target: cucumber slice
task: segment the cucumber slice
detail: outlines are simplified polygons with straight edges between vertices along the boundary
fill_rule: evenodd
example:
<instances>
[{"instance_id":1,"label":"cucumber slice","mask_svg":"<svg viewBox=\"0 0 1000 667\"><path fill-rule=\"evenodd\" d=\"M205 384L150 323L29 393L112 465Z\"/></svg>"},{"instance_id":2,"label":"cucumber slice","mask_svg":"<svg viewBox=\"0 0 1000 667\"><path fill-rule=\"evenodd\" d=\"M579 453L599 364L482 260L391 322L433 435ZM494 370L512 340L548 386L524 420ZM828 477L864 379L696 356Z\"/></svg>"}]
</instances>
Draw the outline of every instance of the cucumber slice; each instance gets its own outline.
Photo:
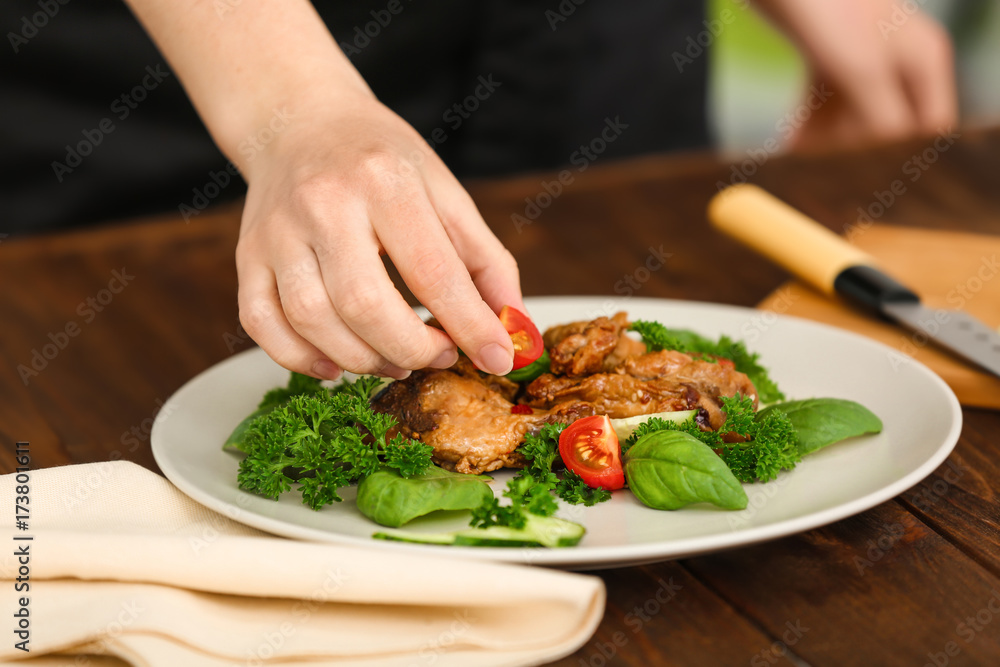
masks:
<instances>
[{"instance_id":1,"label":"cucumber slice","mask_svg":"<svg viewBox=\"0 0 1000 667\"><path fill-rule=\"evenodd\" d=\"M519 369L513 370L504 377L515 382L526 382L531 381L550 370L550 357L547 350L543 350L542 355L535 361L528 365Z\"/></svg>"},{"instance_id":2,"label":"cucumber slice","mask_svg":"<svg viewBox=\"0 0 1000 667\"><path fill-rule=\"evenodd\" d=\"M485 528L473 528L447 533L424 533L402 530L392 530L374 533L372 538L415 543L462 546L503 547L571 547L578 544L586 532L582 525L555 517L545 517L529 514L525 526L519 529L501 526L492 526Z\"/></svg>"},{"instance_id":3,"label":"cucumber slice","mask_svg":"<svg viewBox=\"0 0 1000 667\"><path fill-rule=\"evenodd\" d=\"M658 418L664 421L680 424L692 418L696 415L697 410L686 410L684 411L679 411L655 413L625 418L610 419L612 426L620 442L624 442L635 430L639 425L653 418Z\"/></svg>"}]
</instances>

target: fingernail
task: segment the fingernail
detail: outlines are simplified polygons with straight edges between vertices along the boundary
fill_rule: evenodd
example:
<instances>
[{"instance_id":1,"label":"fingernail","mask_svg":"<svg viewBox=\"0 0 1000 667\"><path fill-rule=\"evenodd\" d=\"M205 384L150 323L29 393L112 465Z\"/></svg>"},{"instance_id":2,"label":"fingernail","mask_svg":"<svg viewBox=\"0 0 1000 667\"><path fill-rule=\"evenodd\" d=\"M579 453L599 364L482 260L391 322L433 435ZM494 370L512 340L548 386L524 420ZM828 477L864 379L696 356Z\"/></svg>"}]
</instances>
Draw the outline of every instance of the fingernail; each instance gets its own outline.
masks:
<instances>
[{"instance_id":1,"label":"fingernail","mask_svg":"<svg viewBox=\"0 0 1000 667\"><path fill-rule=\"evenodd\" d=\"M449 368L457 362L458 358L458 352L454 349L448 349L441 353L438 357L428 364L429 367L436 368Z\"/></svg>"},{"instance_id":2,"label":"fingernail","mask_svg":"<svg viewBox=\"0 0 1000 667\"><path fill-rule=\"evenodd\" d=\"M491 343L482 347L479 352L480 368L485 371L496 375L505 375L512 370L513 360L511 353L497 343Z\"/></svg>"},{"instance_id":3,"label":"fingernail","mask_svg":"<svg viewBox=\"0 0 1000 667\"><path fill-rule=\"evenodd\" d=\"M391 377L397 380L402 380L406 378L411 374L410 370L403 369L388 362L378 373L380 375Z\"/></svg>"},{"instance_id":4,"label":"fingernail","mask_svg":"<svg viewBox=\"0 0 1000 667\"><path fill-rule=\"evenodd\" d=\"M311 368L313 375L322 379L335 380L339 378L342 372L340 368L331 361L324 359L315 361Z\"/></svg>"}]
</instances>

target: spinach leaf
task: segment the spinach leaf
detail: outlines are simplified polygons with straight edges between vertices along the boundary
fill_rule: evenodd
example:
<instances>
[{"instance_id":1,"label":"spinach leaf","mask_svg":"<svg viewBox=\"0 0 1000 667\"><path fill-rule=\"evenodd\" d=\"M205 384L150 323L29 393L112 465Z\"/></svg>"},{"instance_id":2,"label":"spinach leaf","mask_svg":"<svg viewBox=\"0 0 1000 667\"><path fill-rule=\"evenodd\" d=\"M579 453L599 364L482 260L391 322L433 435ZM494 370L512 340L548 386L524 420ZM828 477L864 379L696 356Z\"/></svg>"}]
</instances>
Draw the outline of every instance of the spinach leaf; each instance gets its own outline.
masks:
<instances>
[{"instance_id":1,"label":"spinach leaf","mask_svg":"<svg viewBox=\"0 0 1000 667\"><path fill-rule=\"evenodd\" d=\"M711 448L688 433L671 430L661 430L644 435L625 454L625 472L629 487L641 502L655 509L674 510L693 503L708 502L725 509L744 509L748 502L744 489L723 460Z\"/></svg>"},{"instance_id":2,"label":"spinach leaf","mask_svg":"<svg viewBox=\"0 0 1000 667\"><path fill-rule=\"evenodd\" d=\"M359 485L356 500L358 508L366 517L384 526L398 527L415 518L437 510L453 510L472 509L494 498L493 492L487 483L491 478L451 472L433 465L425 472L405 479L393 470L380 470L364 478Z\"/></svg>"},{"instance_id":3,"label":"spinach leaf","mask_svg":"<svg viewBox=\"0 0 1000 667\"><path fill-rule=\"evenodd\" d=\"M758 420L775 411L784 413L792 423L797 437L797 447L800 455L805 455L847 438L868 434L881 432L883 426L881 420L867 408L853 401L833 398L814 398L786 402L766 407L758 413Z\"/></svg>"}]
</instances>

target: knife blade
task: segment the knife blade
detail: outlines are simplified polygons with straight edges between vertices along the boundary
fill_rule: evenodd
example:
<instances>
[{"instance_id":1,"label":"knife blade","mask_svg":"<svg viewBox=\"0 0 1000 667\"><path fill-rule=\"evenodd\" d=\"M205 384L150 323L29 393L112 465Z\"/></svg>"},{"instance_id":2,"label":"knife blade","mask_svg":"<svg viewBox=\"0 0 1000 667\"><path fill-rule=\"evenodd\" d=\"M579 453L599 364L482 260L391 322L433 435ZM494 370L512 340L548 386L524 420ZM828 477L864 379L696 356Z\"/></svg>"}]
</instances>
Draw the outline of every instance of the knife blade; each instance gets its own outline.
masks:
<instances>
[{"instance_id":1,"label":"knife blade","mask_svg":"<svg viewBox=\"0 0 1000 667\"><path fill-rule=\"evenodd\" d=\"M739 183L721 191L709 203L708 217L715 227L763 255L826 294L840 296L855 306L905 327L913 332L914 342L922 344L924 338L1000 378L1000 334L964 311L929 308L923 304L917 294L880 270L873 258L805 215L757 186Z\"/></svg>"}]
</instances>

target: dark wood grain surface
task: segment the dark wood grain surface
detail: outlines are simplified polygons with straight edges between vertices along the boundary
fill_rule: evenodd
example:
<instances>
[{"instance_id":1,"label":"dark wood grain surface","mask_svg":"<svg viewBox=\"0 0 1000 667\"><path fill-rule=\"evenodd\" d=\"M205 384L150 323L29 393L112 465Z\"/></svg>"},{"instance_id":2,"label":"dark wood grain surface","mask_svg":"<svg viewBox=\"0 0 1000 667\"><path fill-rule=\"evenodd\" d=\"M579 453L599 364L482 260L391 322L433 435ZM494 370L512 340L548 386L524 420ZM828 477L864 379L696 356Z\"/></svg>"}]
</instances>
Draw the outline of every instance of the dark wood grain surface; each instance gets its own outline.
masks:
<instances>
[{"instance_id":1,"label":"dark wood grain surface","mask_svg":"<svg viewBox=\"0 0 1000 667\"><path fill-rule=\"evenodd\" d=\"M813 531L764 544L693 559L598 572L608 587L605 619L594 638L576 654L557 663L564 666L645 665L999 665L1000 654L1000 413L965 409L962 437L949 461L919 485L868 512ZM149 428L160 405L184 382L211 365L253 345L238 324L233 253L238 232L239 208L206 210L186 224L178 214L73 233L0 240L0 430L4 451L0 471L11 472L13 442L28 439L35 468L123 458L157 470L149 448ZM906 191L877 216L882 223L1000 233L1000 131L966 131L944 150L935 150L914 181L913 160L933 146L934 138L855 153L819 157L790 156L730 165L705 155L653 157L612 164L595 163L556 192L554 173L467 184L487 220L519 260L525 294L606 294L621 301L630 275L635 296L676 298L752 306L786 278L783 272L708 228L705 205L719 185L746 176L835 230L844 229L898 179L906 178ZM636 271L653 252L670 254L662 269L649 273Z\"/></svg>"}]
</instances>

